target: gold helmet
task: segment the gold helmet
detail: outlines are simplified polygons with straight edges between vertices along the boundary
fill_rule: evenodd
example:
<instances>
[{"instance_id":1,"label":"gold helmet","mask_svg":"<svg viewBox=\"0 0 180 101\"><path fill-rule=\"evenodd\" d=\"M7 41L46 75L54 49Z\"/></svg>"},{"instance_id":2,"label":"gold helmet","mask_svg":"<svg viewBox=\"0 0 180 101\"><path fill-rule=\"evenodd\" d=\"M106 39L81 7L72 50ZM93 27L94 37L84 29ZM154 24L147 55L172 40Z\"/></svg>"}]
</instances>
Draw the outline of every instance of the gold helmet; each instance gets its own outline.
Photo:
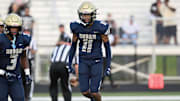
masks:
<instances>
[{"instance_id":1,"label":"gold helmet","mask_svg":"<svg viewBox=\"0 0 180 101\"><path fill-rule=\"evenodd\" d=\"M12 14L14 13L10 14L6 17L5 22L5 23L7 26L18 27L22 26L22 18L16 14Z\"/></svg>"},{"instance_id":2,"label":"gold helmet","mask_svg":"<svg viewBox=\"0 0 180 101\"><path fill-rule=\"evenodd\" d=\"M4 26L4 22L2 18L0 18L0 26Z\"/></svg>"},{"instance_id":3,"label":"gold helmet","mask_svg":"<svg viewBox=\"0 0 180 101\"><path fill-rule=\"evenodd\" d=\"M4 22L5 24L5 33L7 34L11 33L10 30L10 28L14 27L12 28L18 28L18 33L21 33L22 27L22 18L16 14L12 13L12 14L7 15L7 17L6 17Z\"/></svg>"},{"instance_id":4,"label":"gold helmet","mask_svg":"<svg viewBox=\"0 0 180 101\"><path fill-rule=\"evenodd\" d=\"M90 2L86 1L87 2L83 2L80 6L78 10L79 17L81 21L87 24L91 23L92 22L96 19L96 10L97 10L95 6ZM91 17L90 22L86 22L83 20L86 20L82 18L82 15L91 15Z\"/></svg>"}]
</instances>

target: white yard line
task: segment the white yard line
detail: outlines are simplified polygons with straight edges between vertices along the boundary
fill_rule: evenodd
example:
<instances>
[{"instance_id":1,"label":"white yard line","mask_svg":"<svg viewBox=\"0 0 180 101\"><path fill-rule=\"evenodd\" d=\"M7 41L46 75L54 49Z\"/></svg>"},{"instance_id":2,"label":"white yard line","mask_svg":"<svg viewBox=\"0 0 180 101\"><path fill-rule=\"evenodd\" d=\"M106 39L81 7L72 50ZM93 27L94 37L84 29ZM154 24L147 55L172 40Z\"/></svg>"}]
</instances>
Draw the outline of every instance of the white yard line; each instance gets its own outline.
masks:
<instances>
[{"instance_id":1,"label":"white yard line","mask_svg":"<svg viewBox=\"0 0 180 101\"><path fill-rule=\"evenodd\" d=\"M180 96L106 96L102 97L102 100L105 101L180 101ZM32 101L51 101L50 98L51 97L33 97ZM84 97L80 96L74 96L76 97L72 97L72 101L90 101L90 100ZM61 97L59 97L59 101L63 101L63 98Z\"/></svg>"}]
</instances>

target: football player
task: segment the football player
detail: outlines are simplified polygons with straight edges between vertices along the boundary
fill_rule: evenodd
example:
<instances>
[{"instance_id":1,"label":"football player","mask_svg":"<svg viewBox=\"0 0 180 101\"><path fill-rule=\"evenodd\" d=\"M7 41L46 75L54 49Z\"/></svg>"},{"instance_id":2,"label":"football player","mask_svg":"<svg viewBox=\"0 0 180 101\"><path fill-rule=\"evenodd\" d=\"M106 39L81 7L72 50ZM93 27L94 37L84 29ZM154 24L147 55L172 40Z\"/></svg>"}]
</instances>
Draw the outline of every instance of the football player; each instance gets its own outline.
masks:
<instances>
[{"instance_id":1,"label":"football player","mask_svg":"<svg viewBox=\"0 0 180 101\"><path fill-rule=\"evenodd\" d=\"M5 33L0 34L0 88L1 86L0 93L0 101L8 101L8 94L12 100L13 101L24 101L24 91L21 77L20 72L20 64L22 64L25 70L26 78L26 82L28 85L31 81L29 68L27 60L26 51L26 49L25 49L29 44L31 39L29 36L22 34L21 30L22 24L22 18L15 14L8 14L4 22L5 24Z\"/></svg>"},{"instance_id":2,"label":"football player","mask_svg":"<svg viewBox=\"0 0 180 101\"><path fill-rule=\"evenodd\" d=\"M78 10L78 11L80 22L73 22L70 24L70 28L73 34L71 50L70 49L69 63L68 68L70 73L74 71L72 67L72 60L74 55L76 51L76 45L78 40L80 41L79 44L79 76L80 90L83 95L91 99L91 101L101 101L101 96L99 92L100 84L101 86L102 70L103 65L102 56L102 43L103 41L105 47L106 53L107 62L106 69L104 75L109 75L110 71L111 55L111 51L109 42L107 34L109 33L109 25L103 21L95 20L96 18L96 10L97 10L94 5L90 2L83 2L80 6Z\"/></svg>"},{"instance_id":3,"label":"football player","mask_svg":"<svg viewBox=\"0 0 180 101\"><path fill-rule=\"evenodd\" d=\"M4 22L2 18L0 18L0 34L2 34L4 30Z\"/></svg>"}]
</instances>

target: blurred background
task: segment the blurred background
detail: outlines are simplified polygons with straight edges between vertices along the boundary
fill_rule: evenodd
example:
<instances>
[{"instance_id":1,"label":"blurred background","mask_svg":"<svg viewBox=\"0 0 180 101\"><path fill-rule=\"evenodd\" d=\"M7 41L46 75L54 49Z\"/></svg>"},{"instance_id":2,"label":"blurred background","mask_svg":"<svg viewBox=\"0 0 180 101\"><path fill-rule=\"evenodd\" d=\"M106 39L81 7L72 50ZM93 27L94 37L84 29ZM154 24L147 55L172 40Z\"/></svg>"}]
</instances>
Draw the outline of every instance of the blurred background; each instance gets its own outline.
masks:
<instances>
[{"instance_id":1,"label":"blurred background","mask_svg":"<svg viewBox=\"0 0 180 101\"><path fill-rule=\"evenodd\" d=\"M180 87L180 23L180 0L90 0L97 8L97 19L106 21L111 25L111 31L109 36L112 47L112 75L105 78L102 88L102 92L107 92L110 96L113 92L117 92L117 96L124 95L124 96L133 95L137 92L138 96L156 92L155 95L159 92L165 92L168 96L169 92L177 92L169 95L179 95ZM0 0L0 14L3 19L6 15L13 12L18 14L23 17L24 23L24 28L31 32L31 34L37 45L37 51L35 55L33 64L35 81L35 94L37 95L41 93L48 93L49 79L49 75L50 57L53 49L57 43L61 34L65 32L68 36L72 36L69 26L70 22L78 20L77 10L79 6L84 0ZM79 92L79 88L74 86L73 91L75 92ZM119 101L123 99L118 98L115 100L105 100L108 101ZM63 32L59 25L60 24L64 25ZM180 101L180 97L176 99L170 101ZM140 100L133 99L137 101L145 101L144 99ZM131 92L123 94L119 92ZM161 99L163 101L167 98ZM176 98L173 97L169 99Z\"/></svg>"}]
</instances>

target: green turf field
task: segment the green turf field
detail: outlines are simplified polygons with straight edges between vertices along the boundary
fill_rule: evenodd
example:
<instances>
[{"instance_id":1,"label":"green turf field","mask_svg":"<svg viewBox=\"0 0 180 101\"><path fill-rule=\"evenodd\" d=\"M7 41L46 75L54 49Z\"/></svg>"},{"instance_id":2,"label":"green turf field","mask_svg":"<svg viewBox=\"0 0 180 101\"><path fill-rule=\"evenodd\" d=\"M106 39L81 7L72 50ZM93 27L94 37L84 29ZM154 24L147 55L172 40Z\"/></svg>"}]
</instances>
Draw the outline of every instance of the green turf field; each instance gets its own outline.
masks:
<instances>
[{"instance_id":1,"label":"green turf field","mask_svg":"<svg viewBox=\"0 0 180 101\"><path fill-rule=\"evenodd\" d=\"M157 59L157 63L156 67L157 65L156 73L162 73L165 75L166 73L166 76L176 76L177 72L176 74L177 65L176 56L166 56L166 61L164 64L163 57L162 56L158 56ZM163 70L164 69L166 69L166 72L164 74ZM166 66L166 68L162 65L165 64Z\"/></svg>"},{"instance_id":2,"label":"green turf field","mask_svg":"<svg viewBox=\"0 0 180 101\"><path fill-rule=\"evenodd\" d=\"M120 92L116 93L104 92L102 94L102 101L180 101L180 92ZM51 101L51 99L48 93L35 93L35 95L32 100L33 101ZM72 101L90 101L90 100L86 98L79 93L73 93L72 96ZM59 94L58 101L64 101L62 96L63 95Z\"/></svg>"},{"instance_id":3,"label":"green turf field","mask_svg":"<svg viewBox=\"0 0 180 101\"><path fill-rule=\"evenodd\" d=\"M174 96L177 95L175 96L180 95L180 92L102 92L102 94L101 92L102 96ZM49 96L49 94L47 93L35 93L34 96ZM76 96L81 96L81 94L79 93L74 93L71 95ZM61 93L58 95L61 96Z\"/></svg>"}]
</instances>

